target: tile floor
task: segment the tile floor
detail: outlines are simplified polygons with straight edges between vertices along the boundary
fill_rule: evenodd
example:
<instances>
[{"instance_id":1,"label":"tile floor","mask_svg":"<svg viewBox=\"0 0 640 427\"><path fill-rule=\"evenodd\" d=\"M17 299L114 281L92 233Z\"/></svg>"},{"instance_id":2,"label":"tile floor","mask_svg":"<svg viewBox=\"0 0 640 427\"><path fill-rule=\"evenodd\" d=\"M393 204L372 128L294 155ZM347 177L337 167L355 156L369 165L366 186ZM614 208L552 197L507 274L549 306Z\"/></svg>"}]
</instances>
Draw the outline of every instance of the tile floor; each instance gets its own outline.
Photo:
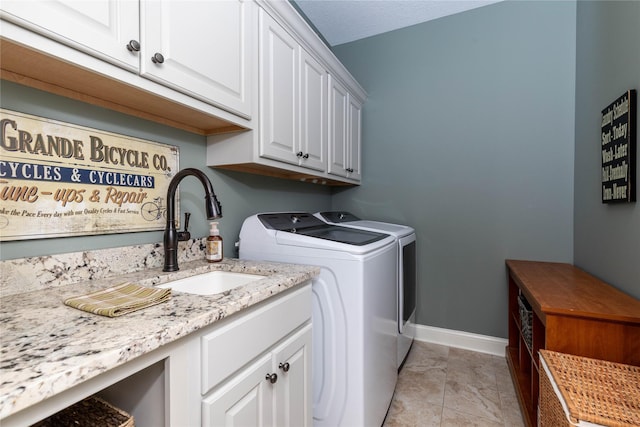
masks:
<instances>
[{"instance_id":1,"label":"tile floor","mask_svg":"<svg viewBox=\"0 0 640 427\"><path fill-rule=\"evenodd\" d=\"M433 426L448 427L468 427L472 426L485 427L520 427L524 425L505 358L433 344L415 341L403 368L400 372L393 400L383 427L429 427Z\"/></svg>"}]
</instances>

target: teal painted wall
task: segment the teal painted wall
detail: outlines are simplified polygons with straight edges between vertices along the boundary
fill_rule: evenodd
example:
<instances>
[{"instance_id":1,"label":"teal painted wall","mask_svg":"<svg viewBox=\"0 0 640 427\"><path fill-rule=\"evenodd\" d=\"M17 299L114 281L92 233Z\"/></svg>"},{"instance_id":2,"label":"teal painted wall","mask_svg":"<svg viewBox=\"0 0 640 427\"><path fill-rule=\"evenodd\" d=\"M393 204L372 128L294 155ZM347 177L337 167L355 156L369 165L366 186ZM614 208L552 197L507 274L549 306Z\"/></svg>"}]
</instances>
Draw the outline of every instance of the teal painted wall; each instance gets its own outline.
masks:
<instances>
[{"instance_id":1,"label":"teal painted wall","mask_svg":"<svg viewBox=\"0 0 640 427\"><path fill-rule=\"evenodd\" d=\"M574 2L507 1L335 47L334 51L369 94L363 116L363 183L357 188L336 192L332 200L333 208L349 210L362 217L412 225L417 230L419 265L417 323L499 337L507 337L507 305L506 258L573 262L573 186L576 6Z\"/></svg>"},{"instance_id":2,"label":"teal painted wall","mask_svg":"<svg viewBox=\"0 0 640 427\"><path fill-rule=\"evenodd\" d=\"M612 284L627 293L640 299L640 210L638 203L607 205L601 203L601 162L600 133L601 111L617 98L629 89L640 90L640 1L606 1L590 2L580 1L577 10L577 25L576 129L575 182L574 255L576 265ZM636 179L636 196L640 198Z\"/></svg>"},{"instance_id":3,"label":"teal painted wall","mask_svg":"<svg viewBox=\"0 0 640 427\"><path fill-rule=\"evenodd\" d=\"M227 255L231 254L242 220L254 212L285 209L320 210L330 208L347 209L363 217L413 225L418 231L420 265L418 323L494 336L506 336L506 286L504 258L517 258L574 262L579 266L639 298L640 211L636 205L603 206L600 202L599 118L601 109L629 88L639 89L640 59L634 54L640 35L640 2L543 2L509 1L336 47L335 52L370 94L363 115L364 180L361 187L334 191L309 184L213 170L203 164L205 145L202 137L2 81L2 107L180 146L182 167L193 166L206 170L222 202L225 216L221 222ZM162 232L139 233L1 243L0 256L4 259L162 241ZM184 208L193 212L193 235L206 235L199 184L186 179L181 186Z\"/></svg>"},{"instance_id":4,"label":"teal painted wall","mask_svg":"<svg viewBox=\"0 0 640 427\"><path fill-rule=\"evenodd\" d=\"M143 139L180 146L180 168L195 167L206 172L222 205L224 215L219 224L224 242L225 256L236 257L234 244L237 240L242 222L247 216L263 211L294 210L324 210L330 207L331 189L317 185L238 173L214 170L206 166L206 138L201 136L47 93L5 81L1 81L1 107L8 109ZM162 242L163 231L144 232L78 237L3 242L0 246L0 259L9 259L149 243ZM179 184L181 212L191 212L190 230L193 237L207 236L209 230L204 207L204 192L201 185L195 178L187 177Z\"/></svg>"}]
</instances>

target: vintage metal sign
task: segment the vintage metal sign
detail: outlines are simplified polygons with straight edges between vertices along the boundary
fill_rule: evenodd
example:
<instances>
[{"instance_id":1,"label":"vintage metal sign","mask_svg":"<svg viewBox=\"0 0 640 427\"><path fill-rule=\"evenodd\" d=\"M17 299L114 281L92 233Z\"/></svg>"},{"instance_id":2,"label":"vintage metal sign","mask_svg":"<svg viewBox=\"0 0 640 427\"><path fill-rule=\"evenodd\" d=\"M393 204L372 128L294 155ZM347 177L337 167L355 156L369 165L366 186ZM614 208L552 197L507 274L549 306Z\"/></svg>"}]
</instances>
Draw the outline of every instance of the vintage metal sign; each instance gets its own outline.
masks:
<instances>
[{"instance_id":1,"label":"vintage metal sign","mask_svg":"<svg viewBox=\"0 0 640 427\"><path fill-rule=\"evenodd\" d=\"M158 230L165 227L166 200L167 188L171 178L178 170L179 160L178 147L115 134L11 111L0 108L0 241Z\"/></svg>"}]
</instances>

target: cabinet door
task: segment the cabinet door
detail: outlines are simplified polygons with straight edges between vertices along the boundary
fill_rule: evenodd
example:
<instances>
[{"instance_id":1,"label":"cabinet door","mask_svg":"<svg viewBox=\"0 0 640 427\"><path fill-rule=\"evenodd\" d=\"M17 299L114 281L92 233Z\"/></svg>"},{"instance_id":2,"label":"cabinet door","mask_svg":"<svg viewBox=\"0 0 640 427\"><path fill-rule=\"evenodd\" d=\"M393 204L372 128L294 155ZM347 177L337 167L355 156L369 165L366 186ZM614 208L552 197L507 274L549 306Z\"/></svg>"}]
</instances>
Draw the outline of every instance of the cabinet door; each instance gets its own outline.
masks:
<instances>
[{"instance_id":1,"label":"cabinet door","mask_svg":"<svg viewBox=\"0 0 640 427\"><path fill-rule=\"evenodd\" d=\"M245 0L189 1L155 0L141 0L142 41L141 56L141 75L183 92L191 96L249 118L251 114L250 82L252 39L252 16L255 6L252 1ZM157 53L163 56L163 62L153 62L152 57Z\"/></svg>"},{"instance_id":2,"label":"cabinet door","mask_svg":"<svg viewBox=\"0 0 640 427\"><path fill-rule=\"evenodd\" d=\"M271 354L267 354L225 383L217 390L203 400L202 409L202 426L257 426L271 426L273 415L273 392L274 384L265 378L267 374L273 373L271 369L272 365Z\"/></svg>"},{"instance_id":3,"label":"cabinet door","mask_svg":"<svg viewBox=\"0 0 640 427\"><path fill-rule=\"evenodd\" d=\"M298 65L299 45L289 34L264 11L260 9L260 156L298 165L297 147L298 131Z\"/></svg>"},{"instance_id":4,"label":"cabinet door","mask_svg":"<svg viewBox=\"0 0 640 427\"><path fill-rule=\"evenodd\" d=\"M348 138L348 166L347 170L349 178L360 180L361 178L361 126L362 104L350 95L349 100L348 117L349 115Z\"/></svg>"},{"instance_id":5,"label":"cabinet door","mask_svg":"<svg viewBox=\"0 0 640 427\"><path fill-rule=\"evenodd\" d=\"M311 382L311 356L312 326L309 324L289 338L273 351L274 369L278 374L278 378L275 401L276 401L275 425L285 427L303 427L312 425Z\"/></svg>"},{"instance_id":6,"label":"cabinet door","mask_svg":"<svg viewBox=\"0 0 640 427\"><path fill-rule=\"evenodd\" d=\"M328 73L323 66L305 51L301 48L300 73L300 150L303 154L300 159L300 165L321 171L326 171L327 133L327 84Z\"/></svg>"},{"instance_id":7,"label":"cabinet door","mask_svg":"<svg viewBox=\"0 0 640 427\"><path fill-rule=\"evenodd\" d=\"M127 49L127 44L132 40L139 41L139 5L137 0L101 0L83 1L63 0L47 1L3 0L0 4L3 18L41 34L124 68L137 72L139 61L138 53Z\"/></svg>"},{"instance_id":8,"label":"cabinet door","mask_svg":"<svg viewBox=\"0 0 640 427\"><path fill-rule=\"evenodd\" d=\"M343 176L347 176L348 160L347 146L348 130L348 93L345 87L329 75L329 143L328 166L328 173L336 175Z\"/></svg>"}]
</instances>

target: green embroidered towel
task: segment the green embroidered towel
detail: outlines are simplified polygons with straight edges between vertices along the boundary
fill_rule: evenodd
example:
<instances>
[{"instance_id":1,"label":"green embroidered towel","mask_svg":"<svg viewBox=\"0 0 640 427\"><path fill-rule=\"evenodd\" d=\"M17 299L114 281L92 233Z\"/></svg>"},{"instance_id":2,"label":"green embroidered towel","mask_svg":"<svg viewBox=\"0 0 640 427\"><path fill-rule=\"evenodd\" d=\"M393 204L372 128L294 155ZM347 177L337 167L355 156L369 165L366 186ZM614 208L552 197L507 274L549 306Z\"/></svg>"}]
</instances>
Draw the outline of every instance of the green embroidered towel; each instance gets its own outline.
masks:
<instances>
[{"instance_id":1,"label":"green embroidered towel","mask_svg":"<svg viewBox=\"0 0 640 427\"><path fill-rule=\"evenodd\" d=\"M124 283L120 285L85 295L68 298L64 300L64 304L84 311L110 317L116 317L144 308L167 301L171 295L171 289L160 289L145 287L131 283Z\"/></svg>"}]
</instances>

